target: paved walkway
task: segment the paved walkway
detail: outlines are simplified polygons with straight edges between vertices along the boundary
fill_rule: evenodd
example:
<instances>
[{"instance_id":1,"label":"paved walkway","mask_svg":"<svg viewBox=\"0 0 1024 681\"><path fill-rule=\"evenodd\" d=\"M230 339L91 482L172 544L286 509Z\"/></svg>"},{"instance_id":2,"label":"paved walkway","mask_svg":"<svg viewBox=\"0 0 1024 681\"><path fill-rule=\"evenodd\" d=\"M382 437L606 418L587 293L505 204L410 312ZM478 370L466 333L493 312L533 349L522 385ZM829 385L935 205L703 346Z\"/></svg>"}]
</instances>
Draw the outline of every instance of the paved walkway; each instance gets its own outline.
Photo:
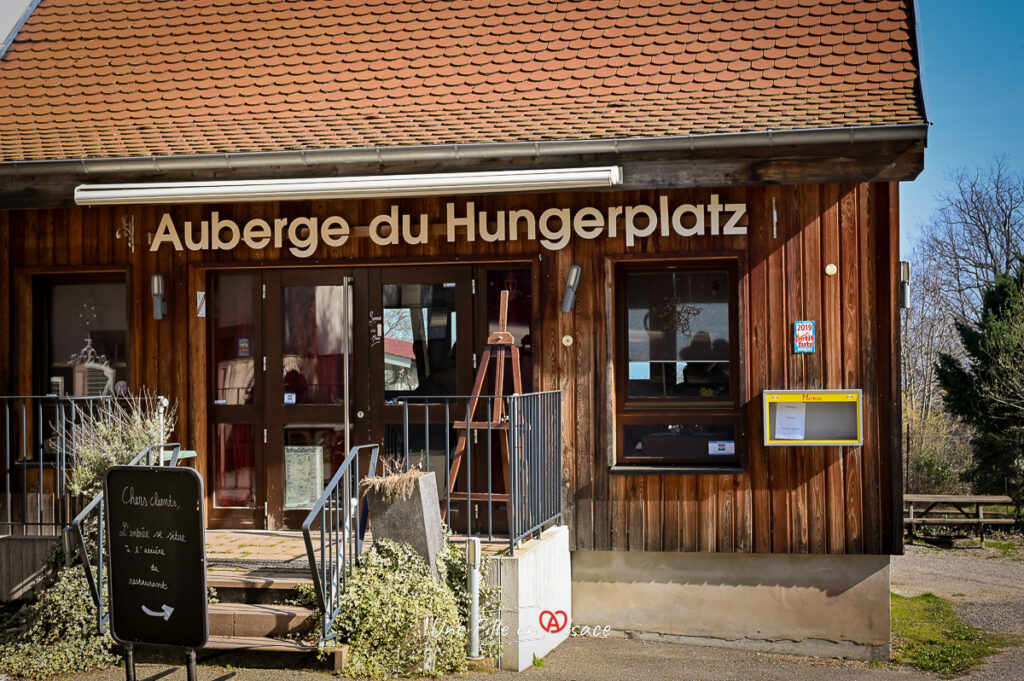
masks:
<instances>
[{"instance_id":1,"label":"paved walkway","mask_svg":"<svg viewBox=\"0 0 1024 681\"><path fill-rule=\"evenodd\" d=\"M208 564L213 569L219 571L235 570L240 571L308 571L309 565L302 533L297 531L292 532L206 530L206 543Z\"/></svg>"},{"instance_id":2,"label":"paved walkway","mask_svg":"<svg viewBox=\"0 0 1024 681\"><path fill-rule=\"evenodd\" d=\"M303 535L300 531L222 530L206 530L207 561L211 569L218 572L308 572L309 566ZM492 555L508 547L506 542L482 542L484 555ZM364 549L368 549L372 543L372 534L367 532L364 542ZM319 554L318 535L314 535L314 550ZM459 541L459 537L453 537L452 541Z\"/></svg>"},{"instance_id":3,"label":"paved walkway","mask_svg":"<svg viewBox=\"0 0 1024 681\"><path fill-rule=\"evenodd\" d=\"M520 674L509 672L494 672L441 677L452 681L637 681L851 681L923 681L935 677L905 669L859 663L781 656L714 648L612 638L604 640L571 639L545 658L543 667L531 668ZM326 681L331 677L325 672L273 669L269 670L230 668L203 665L199 667L198 681ZM165 665L138 665L137 681L185 681L184 668ZM73 681L124 681L124 669L116 669L72 677ZM1007 676L1006 681L1023 677Z\"/></svg>"}]
</instances>

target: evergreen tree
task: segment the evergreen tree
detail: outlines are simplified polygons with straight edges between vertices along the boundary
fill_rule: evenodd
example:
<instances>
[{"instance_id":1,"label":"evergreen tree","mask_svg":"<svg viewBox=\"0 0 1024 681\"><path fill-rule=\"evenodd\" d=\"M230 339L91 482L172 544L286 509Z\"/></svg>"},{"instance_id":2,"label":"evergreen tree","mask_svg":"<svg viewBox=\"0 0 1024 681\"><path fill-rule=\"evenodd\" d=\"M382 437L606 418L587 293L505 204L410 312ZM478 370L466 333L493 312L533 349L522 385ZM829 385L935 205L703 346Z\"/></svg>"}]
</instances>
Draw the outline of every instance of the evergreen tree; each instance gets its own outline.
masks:
<instances>
[{"instance_id":1,"label":"evergreen tree","mask_svg":"<svg viewBox=\"0 0 1024 681\"><path fill-rule=\"evenodd\" d=\"M975 434L972 440L973 462L964 476L979 493L1009 493L1019 504L1024 496L1024 262L1019 262L1014 272L1001 274L984 289L980 319L976 325L957 322L957 328L966 354L963 361L941 353L936 369L945 404L949 412L960 417L974 427Z\"/></svg>"}]
</instances>

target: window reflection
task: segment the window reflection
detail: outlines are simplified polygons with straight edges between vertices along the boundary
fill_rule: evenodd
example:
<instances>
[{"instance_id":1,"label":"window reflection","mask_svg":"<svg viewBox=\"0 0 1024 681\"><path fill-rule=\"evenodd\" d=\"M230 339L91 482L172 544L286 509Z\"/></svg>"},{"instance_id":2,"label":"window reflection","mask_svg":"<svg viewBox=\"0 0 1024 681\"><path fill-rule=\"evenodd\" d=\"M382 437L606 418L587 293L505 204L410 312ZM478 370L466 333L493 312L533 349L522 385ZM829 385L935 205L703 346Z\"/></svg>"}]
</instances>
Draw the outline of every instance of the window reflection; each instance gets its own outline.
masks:
<instances>
[{"instance_id":1,"label":"window reflection","mask_svg":"<svg viewBox=\"0 0 1024 681\"><path fill-rule=\"evenodd\" d=\"M48 341L48 369L46 393L79 396L113 394L126 394L128 385L126 285L122 283L73 283L51 285L48 327L43 330Z\"/></svg>"},{"instance_id":2,"label":"window reflection","mask_svg":"<svg viewBox=\"0 0 1024 681\"><path fill-rule=\"evenodd\" d=\"M255 503L255 477L254 473L255 451L255 426L251 424L217 424L214 458L215 457L216 476L215 505L222 507L253 507Z\"/></svg>"},{"instance_id":3,"label":"window reflection","mask_svg":"<svg viewBox=\"0 0 1024 681\"><path fill-rule=\"evenodd\" d=\"M252 275L217 275L214 281L213 308L214 340L214 359L216 368L215 404L241 405L253 403L254 371L253 346L254 332L253 289L254 283Z\"/></svg>"},{"instance_id":4,"label":"window reflection","mask_svg":"<svg viewBox=\"0 0 1024 681\"><path fill-rule=\"evenodd\" d=\"M526 393L532 390L532 368L533 362L532 349L533 341L531 332L532 312L532 284L531 273L528 268L487 270L487 292L488 334L499 330L500 296L503 290L509 290L507 330L514 338L520 352L520 363L523 389ZM513 388L511 372L506 372L506 382L504 394L512 394Z\"/></svg>"},{"instance_id":5,"label":"window reflection","mask_svg":"<svg viewBox=\"0 0 1024 681\"><path fill-rule=\"evenodd\" d=\"M729 276L727 272L709 271L705 272L634 272L626 275L628 385L629 397L666 397L721 398L730 396Z\"/></svg>"},{"instance_id":6,"label":"window reflection","mask_svg":"<svg viewBox=\"0 0 1024 681\"><path fill-rule=\"evenodd\" d=\"M391 398L400 394L413 395L443 395L456 393L456 344L457 340L456 287L454 283L384 285L382 289L383 305L384 380L386 397Z\"/></svg>"},{"instance_id":7,"label":"window reflection","mask_svg":"<svg viewBox=\"0 0 1024 681\"><path fill-rule=\"evenodd\" d=\"M283 384L285 404L338 404L344 400L344 363L347 352L345 344L352 328L344 329L345 322L352 323L346 312L347 286L289 286L283 288L282 298L283 330Z\"/></svg>"}]
</instances>

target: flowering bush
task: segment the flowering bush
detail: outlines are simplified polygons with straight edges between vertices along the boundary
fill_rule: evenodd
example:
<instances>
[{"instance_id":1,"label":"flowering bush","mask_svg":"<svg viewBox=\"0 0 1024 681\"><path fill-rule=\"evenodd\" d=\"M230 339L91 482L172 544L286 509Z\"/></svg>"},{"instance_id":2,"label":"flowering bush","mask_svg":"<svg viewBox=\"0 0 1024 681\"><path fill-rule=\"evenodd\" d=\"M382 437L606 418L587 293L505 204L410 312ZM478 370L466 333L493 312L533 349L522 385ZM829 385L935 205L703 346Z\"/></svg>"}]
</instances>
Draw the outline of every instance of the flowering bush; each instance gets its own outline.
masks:
<instances>
[{"instance_id":1,"label":"flowering bush","mask_svg":"<svg viewBox=\"0 0 1024 681\"><path fill-rule=\"evenodd\" d=\"M102 487L104 473L110 466L127 464L146 447L164 443L169 440L175 424L175 408L172 404L164 413L162 428L155 400L148 395L129 397L123 400L113 400L93 412L85 412L76 426L76 455L71 471L70 489L73 493L91 496L99 492Z\"/></svg>"},{"instance_id":2,"label":"flowering bush","mask_svg":"<svg viewBox=\"0 0 1024 681\"><path fill-rule=\"evenodd\" d=\"M340 637L349 643L349 656L346 662L346 673L380 679L406 675L428 676L464 670L466 634L460 619L455 596L446 585L445 576L435 582L423 558L408 545L377 539L372 549L363 556L360 564L353 572L342 600L341 612L336 624ZM439 561L439 571L443 571L443 563Z\"/></svg>"}]
</instances>

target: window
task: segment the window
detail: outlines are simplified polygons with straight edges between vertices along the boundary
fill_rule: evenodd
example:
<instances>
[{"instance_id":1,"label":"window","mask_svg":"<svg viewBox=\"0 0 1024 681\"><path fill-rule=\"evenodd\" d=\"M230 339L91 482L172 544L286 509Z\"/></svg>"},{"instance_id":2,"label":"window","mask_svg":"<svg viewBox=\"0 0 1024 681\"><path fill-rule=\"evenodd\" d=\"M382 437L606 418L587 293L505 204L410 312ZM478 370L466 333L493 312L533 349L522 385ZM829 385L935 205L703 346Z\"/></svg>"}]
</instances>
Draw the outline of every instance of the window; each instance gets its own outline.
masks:
<instances>
[{"instance_id":1,"label":"window","mask_svg":"<svg viewBox=\"0 0 1024 681\"><path fill-rule=\"evenodd\" d=\"M37 347L42 356L42 374L38 379L44 393L75 396L124 395L128 390L127 305L127 288L123 277L74 275L66 277L38 278L36 283L40 305L37 330L39 341Z\"/></svg>"},{"instance_id":2,"label":"window","mask_svg":"<svg viewBox=\"0 0 1024 681\"><path fill-rule=\"evenodd\" d=\"M421 284L417 283L385 284L382 289L383 306L384 382L385 397L390 400L400 395L424 395L428 396L456 394L457 299L455 282Z\"/></svg>"},{"instance_id":3,"label":"window","mask_svg":"<svg viewBox=\"0 0 1024 681\"><path fill-rule=\"evenodd\" d=\"M737 264L735 260L701 260L618 265L617 273L616 362L617 372L616 420L617 464L627 465L738 466L740 462L742 426L739 392L739 360L737 328Z\"/></svg>"}]
</instances>

